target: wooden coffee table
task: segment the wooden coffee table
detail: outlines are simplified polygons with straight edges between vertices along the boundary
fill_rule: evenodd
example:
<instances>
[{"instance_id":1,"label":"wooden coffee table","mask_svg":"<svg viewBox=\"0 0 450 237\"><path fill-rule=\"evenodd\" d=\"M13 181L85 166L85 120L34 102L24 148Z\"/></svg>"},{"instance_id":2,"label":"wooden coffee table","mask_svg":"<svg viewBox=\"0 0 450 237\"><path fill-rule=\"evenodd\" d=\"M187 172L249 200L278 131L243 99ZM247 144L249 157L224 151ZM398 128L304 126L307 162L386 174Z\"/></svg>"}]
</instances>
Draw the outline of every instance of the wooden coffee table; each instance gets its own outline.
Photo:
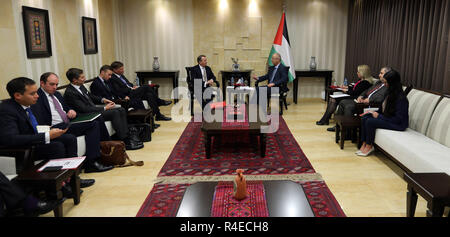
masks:
<instances>
[{"instance_id":1,"label":"wooden coffee table","mask_svg":"<svg viewBox=\"0 0 450 237\"><path fill-rule=\"evenodd\" d=\"M421 195L428 203L427 217L442 217L446 206L450 206L450 176L445 173L404 173L404 180L408 183L407 204L407 217L414 217L417 201L417 194Z\"/></svg>"},{"instance_id":2,"label":"wooden coffee table","mask_svg":"<svg viewBox=\"0 0 450 237\"><path fill-rule=\"evenodd\" d=\"M52 172L38 172L37 170L47 162L43 162L30 169L24 171L17 176L14 180L21 184L34 190L40 191L42 190L46 192L46 194L54 194L57 200L63 200L62 183L70 178L70 183L73 193L74 204L77 205L80 203L80 181L79 174L81 170L82 164L77 169L73 170L63 170ZM62 201L54 210L55 217L63 217Z\"/></svg>"},{"instance_id":3,"label":"wooden coffee table","mask_svg":"<svg viewBox=\"0 0 450 237\"><path fill-rule=\"evenodd\" d=\"M315 216L310 205L302 186L301 185L291 181L265 181L263 182L266 198L268 211L270 217L313 217ZM215 189L218 184L217 182L204 182L194 184L188 187L185 193L177 213L177 217L210 217L214 197Z\"/></svg>"},{"instance_id":4,"label":"wooden coffee table","mask_svg":"<svg viewBox=\"0 0 450 237\"><path fill-rule=\"evenodd\" d=\"M243 133L249 134L252 139L259 137L260 152L261 157L265 157L266 151L266 134L261 132L261 127L268 124L260 121L258 115L258 122L249 122L249 127L228 128L224 128L221 122L209 122L203 121L202 128L201 128L206 140L205 150L206 152L206 158L209 159L211 158L212 144L212 138L215 137L220 139L221 136L238 136ZM249 105L246 105L246 112L249 113Z\"/></svg>"}]
</instances>

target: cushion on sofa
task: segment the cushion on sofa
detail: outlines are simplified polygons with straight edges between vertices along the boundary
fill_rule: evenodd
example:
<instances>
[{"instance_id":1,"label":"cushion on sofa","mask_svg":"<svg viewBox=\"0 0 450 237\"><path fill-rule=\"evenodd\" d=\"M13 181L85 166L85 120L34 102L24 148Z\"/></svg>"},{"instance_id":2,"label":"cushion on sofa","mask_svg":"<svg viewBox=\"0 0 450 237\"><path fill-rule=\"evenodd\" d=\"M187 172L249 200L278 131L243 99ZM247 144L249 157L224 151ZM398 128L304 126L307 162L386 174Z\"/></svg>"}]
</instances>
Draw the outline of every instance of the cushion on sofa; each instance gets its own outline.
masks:
<instances>
[{"instance_id":1,"label":"cushion on sofa","mask_svg":"<svg viewBox=\"0 0 450 237\"><path fill-rule=\"evenodd\" d=\"M429 93L422 91L413 89L407 96L409 103L409 128L419 132L425 135L427 131L430 120L434 110L440 98L440 96Z\"/></svg>"},{"instance_id":2,"label":"cushion on sofa","mask_svg":"<svg viewBox=\"0 0 450 237\"><path fill-rule=\"evenodd\" d=\"M450 148L443 145L433 140L418 132L408 128L405 132L403 132L381 129L377 129L376 134L375 143L406 167L413 172L419 173L428 172L444 172L450 175Z\"/></svg>"},{"instance_id":3,"label":"cushion on sofa","mask_svg":"<svg viewBox=\"0 0 450 237\"><path fill-rule=\"evenodd\" d=\"M444 98L438 105L431 119L426 135L430 138L450 148L450 98Z\"/></svg>"},{"instance_id":4,"label":"cushion on sofa","mask_svg":"<svg viewBox=\"0 0 450 237\"><path fill-rule=\"evenodd\" d=\"M77 153L78 157L84 156L86 153L86 147L85 136L81 136L77 137Z\"/></svg>"}]
</instances>

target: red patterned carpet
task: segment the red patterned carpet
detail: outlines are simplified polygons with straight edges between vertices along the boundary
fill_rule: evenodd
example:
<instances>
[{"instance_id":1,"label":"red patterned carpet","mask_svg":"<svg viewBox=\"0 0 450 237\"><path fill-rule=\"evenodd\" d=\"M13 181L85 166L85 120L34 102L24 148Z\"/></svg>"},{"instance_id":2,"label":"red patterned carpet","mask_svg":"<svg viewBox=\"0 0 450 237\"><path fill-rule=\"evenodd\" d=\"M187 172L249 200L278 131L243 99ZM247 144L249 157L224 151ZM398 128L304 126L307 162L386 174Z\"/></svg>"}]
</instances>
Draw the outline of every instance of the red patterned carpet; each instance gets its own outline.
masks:
<instances>
[{"instance_id":1,"label":"red patterned carpet","mask_svg":"<svg viewBox=\"0 0 450 237\"><path fill-rule=\"evenodd\" d=\"M280 116L280 127L277 133L267 135L267 148L266 157L262 158L259 154L258 150L259 146L255 142L251 143L249 137L244 134L234 137L222 138L221 145L213 141L213 147L211 159L207 160L205 153L205 140L201 128L202 123L189 123L164 166L158 176L186 176L227 175L234 174L236 169L245 169L245 174L258 175L288 174L315 173L315 171L298 144L289 129L285 121Z\"/></svg>"},{"instance_id":2,"label":"red patterned carpet","mask_svg":"<svg viewBox=\"0 0 450 237\"><path fill-rule=\"evenodd\" d=\"M165 180L165 183L156 183L138 212L137 217L175 217L186 189L192 182L183 182L183 179L190 180L197 178L209 178L213 177L221 179L233 175L236 169L245 169L245 174L253 177L276 180L284 176L295 175L308 177L318 175L296 141L283 118L280 116L280 128L277 133L267 135L267 155L263 158L259 156L257 141L252 141L244 134L228 139L224 137L220 144L213 142L213 150L211 159L207 160L205 156L205 144L203 135L201 131L201 123L189 123L160 172L157 178ZM316 180L311 180L295 181L302 185L309 202L316 217L345 217L344 213L333 195L323 180Z\"/></svg>"}]
</instances>

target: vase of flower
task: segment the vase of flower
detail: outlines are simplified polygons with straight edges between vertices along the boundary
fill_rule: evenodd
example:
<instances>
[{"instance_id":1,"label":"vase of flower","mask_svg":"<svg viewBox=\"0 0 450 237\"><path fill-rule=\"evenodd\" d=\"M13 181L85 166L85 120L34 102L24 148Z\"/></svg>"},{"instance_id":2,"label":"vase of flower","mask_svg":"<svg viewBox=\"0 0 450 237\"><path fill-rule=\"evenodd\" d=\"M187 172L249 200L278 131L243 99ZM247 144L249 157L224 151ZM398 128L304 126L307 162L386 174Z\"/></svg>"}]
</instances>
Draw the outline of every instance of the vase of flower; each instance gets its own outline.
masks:
<instances>
[{"instance_id":1,"label":"vase of flower","mask_svg":"<svg viewBox=\"0 0 450 237\"><path fill-rule=\"evenodd\" d=\"M160 70L160 66L159 59L158 57L154 57L154 61L152 66L154 71L158 71Z\"/></svg>"}]
</instances>

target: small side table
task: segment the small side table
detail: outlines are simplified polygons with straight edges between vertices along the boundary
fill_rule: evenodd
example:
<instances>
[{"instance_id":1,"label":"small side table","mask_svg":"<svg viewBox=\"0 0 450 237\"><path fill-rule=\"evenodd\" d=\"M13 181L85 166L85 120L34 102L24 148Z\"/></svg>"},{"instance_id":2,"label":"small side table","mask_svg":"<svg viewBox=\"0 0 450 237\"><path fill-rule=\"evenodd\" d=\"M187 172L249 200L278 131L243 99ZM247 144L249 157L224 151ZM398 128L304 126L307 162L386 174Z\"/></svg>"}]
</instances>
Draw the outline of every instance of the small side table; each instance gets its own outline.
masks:
<instances>
[{"instance_id":1,"label":"small side table","mask_svg":"<svg viewBox=\"0 0 450 237\"><path fill-rule=\"evenodd\" d=\"M52 172L38 172L37 170L45 164L45 162L42 162L31 169L24 171L17 176L14 180L23 185L29 187L33 190L44 190L48 194L55 194L58 201L63 199L62 187L62 183L70 178L70 184L73 191L74 197L74 204L77 205L80 203L80 181L79 174L81 170L82 164L77 169L71 170L63 170ZM54 210L55 217L63 217L63 213L62 202Z\"/></svg>"},{"instance_id":2,"label":"small side table","mask_svg":"<svg viewBox=\"0 0 450 237\"><path fill-rule=\"evenodd\" d=\"M361 120L359 116L349 116L337 115L335 116L336 126L336 131L335 129L336 135L336 143L340 143L340 148L344 150L344 145L347 134L347 130L349 130L349 129L353 131L352 138L352 142L354 143L358 142L358 149L361 145L361 141L359 132L361 124Z\"/></svg>"},{"instance_id":3,"label":"small side table","mask_svg":"<svg viewBox=\"0 0 450 237\"><path fill-rule=\"evenodd\" d=\"M407 217L414 217L416 207L417 203L418 194L424 198L428 203L427 217L442 217L446 206L450 206L450 176L445 173L404 173L404 180L408 183L407 204Z\"/></svg>"}]
</instances>

